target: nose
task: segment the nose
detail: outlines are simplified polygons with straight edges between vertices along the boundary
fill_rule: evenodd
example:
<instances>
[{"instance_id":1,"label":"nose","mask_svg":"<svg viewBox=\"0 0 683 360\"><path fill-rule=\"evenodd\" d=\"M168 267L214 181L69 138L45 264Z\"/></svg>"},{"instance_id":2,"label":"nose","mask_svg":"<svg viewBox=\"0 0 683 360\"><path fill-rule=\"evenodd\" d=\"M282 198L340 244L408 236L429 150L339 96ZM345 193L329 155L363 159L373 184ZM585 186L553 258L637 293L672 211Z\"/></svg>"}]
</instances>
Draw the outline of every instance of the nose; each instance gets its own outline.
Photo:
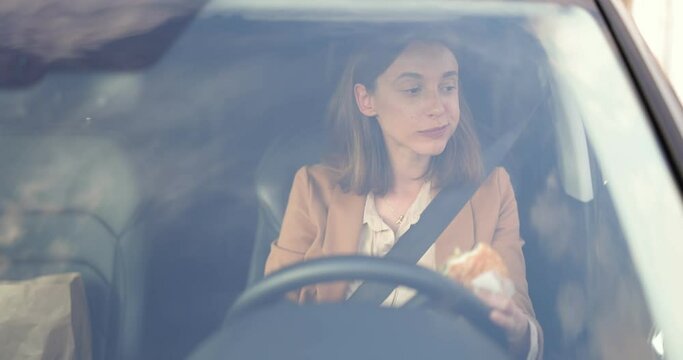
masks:
<instances>
[{"instance_id":1,"label":"nose","mask_svg":"<svg viewBox=\"0 0 683 360\"><path fill-rule=\"evenodd\" d=\"M445 103L446 99L439 94L438 90L432 92L428 96L426 103L427 114L431 117L437 117L442 115L445 111Z\"/></svg>"}]
</instances>

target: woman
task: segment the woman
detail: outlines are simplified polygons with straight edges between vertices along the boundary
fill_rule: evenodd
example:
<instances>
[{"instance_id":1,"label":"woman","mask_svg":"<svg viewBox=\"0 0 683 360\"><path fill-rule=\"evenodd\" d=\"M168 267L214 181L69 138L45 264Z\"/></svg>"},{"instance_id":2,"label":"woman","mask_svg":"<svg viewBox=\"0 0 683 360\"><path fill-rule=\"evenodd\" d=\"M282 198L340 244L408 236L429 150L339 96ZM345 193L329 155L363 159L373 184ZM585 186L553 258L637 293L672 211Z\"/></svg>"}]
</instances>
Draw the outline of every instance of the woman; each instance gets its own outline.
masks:
<instances>
[{"instance_id":1,"label":"woman","mask_svg":"<svg viewBox=\"0 0 683 360\"><path fill-rule=\"evenodd\" d=\"M329 162L300 169L296 174L280 235L272 245L265 272L269 273L296 262L329 255L358 254L384 256L401 236L415 223L439 189L451 184L477 180L483 175L479 147L468 111L462 111L459 87L459 65L452 51L441 41L406 39L402 41L377 43L350 61L331 105L331 121L337 149ZM507 172L499 167L491 173L468 203L420 260L419 265L439 270L456 247L466 250L478 243L487 243L500 254L509 270L517 292L511 300L489 293L478 294L492 309L490 319L505 330L512 352L523 358L537 358L541 355L542 336L528 296L516 201ZM336 283L311 286L290 295L297 301L341 301L352 294L359 284ZM399 287L385 300L384 305L399 306L412 296L411 290Z\"/></svg>"}]
</instances>

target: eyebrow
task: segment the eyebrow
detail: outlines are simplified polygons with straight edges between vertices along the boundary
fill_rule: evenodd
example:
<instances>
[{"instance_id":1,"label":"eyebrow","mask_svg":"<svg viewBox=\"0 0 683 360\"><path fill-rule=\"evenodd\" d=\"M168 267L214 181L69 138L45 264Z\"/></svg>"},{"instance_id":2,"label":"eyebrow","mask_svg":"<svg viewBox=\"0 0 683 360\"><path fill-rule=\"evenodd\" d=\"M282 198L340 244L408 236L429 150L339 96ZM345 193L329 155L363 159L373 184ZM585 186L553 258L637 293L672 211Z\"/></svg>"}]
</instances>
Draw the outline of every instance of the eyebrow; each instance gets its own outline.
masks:
<instances>
[{"instance_id":1,"label":"eyebrow","mask_svg":"<svg viewBox=\"0 0 683 360\"><path fill-rule=\"evenodd\" d=\"M404 72L396 78L396 81L400 80L404 78L410 78L419 80L423 78L423 76L418 73L410 72ZM444 79L450 77L457 77L458 75L458 71L448 71L443 74L441 78Z\"/></svg>"},{"instance_id":2,"label":"eyebrow","mask_svg":"<svg viewBox=\"0 0 683 360\"><path fill-rule=\"evenodd\" d=\"M459 74L458 71L447 71L449 72L445 72L442 76L442 80L443 78L454 77L458 77Z\"/></svg>"}]
</instances>

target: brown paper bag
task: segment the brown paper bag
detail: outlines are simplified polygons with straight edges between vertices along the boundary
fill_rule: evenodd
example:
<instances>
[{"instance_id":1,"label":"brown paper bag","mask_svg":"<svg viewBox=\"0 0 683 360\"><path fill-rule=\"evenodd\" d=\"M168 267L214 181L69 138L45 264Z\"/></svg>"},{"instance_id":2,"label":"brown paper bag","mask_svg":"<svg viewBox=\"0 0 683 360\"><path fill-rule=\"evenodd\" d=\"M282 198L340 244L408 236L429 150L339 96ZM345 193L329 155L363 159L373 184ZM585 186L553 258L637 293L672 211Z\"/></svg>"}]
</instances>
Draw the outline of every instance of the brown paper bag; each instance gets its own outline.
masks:
<instances>
[{"instance_id":1,"label":"brown paper bag","mask_svg":"<svg viewBox=\"0 0 683 360\"><path fill-rule=\"evenodd\" d=\"M91 360L91 335L87 303L82 279L77 272L44 276L24 281L0 281L0 359L24 360L28 359Z\"/></svg>"}]
</instances>

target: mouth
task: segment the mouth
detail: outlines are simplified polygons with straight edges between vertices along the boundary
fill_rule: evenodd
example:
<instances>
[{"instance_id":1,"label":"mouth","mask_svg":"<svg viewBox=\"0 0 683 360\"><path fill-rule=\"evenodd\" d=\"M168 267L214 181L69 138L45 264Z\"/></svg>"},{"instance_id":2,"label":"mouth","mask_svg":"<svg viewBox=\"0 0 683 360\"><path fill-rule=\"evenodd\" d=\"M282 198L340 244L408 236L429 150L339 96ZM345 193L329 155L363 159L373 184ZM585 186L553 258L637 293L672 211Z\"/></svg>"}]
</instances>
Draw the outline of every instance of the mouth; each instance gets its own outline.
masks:
<instances>
[{"instance_id":1,"label":"mouth","mask_svg":"<svg viewBox=\"0 0 683 360\"><path fill-rule=\"evenodd\" d=\"M447 134L449 126L449 124L447 124L442 126L429 129L420 131L417 132L422 135L433 139L437 139L442 137Z\"/></svg>"}]
</instances>

